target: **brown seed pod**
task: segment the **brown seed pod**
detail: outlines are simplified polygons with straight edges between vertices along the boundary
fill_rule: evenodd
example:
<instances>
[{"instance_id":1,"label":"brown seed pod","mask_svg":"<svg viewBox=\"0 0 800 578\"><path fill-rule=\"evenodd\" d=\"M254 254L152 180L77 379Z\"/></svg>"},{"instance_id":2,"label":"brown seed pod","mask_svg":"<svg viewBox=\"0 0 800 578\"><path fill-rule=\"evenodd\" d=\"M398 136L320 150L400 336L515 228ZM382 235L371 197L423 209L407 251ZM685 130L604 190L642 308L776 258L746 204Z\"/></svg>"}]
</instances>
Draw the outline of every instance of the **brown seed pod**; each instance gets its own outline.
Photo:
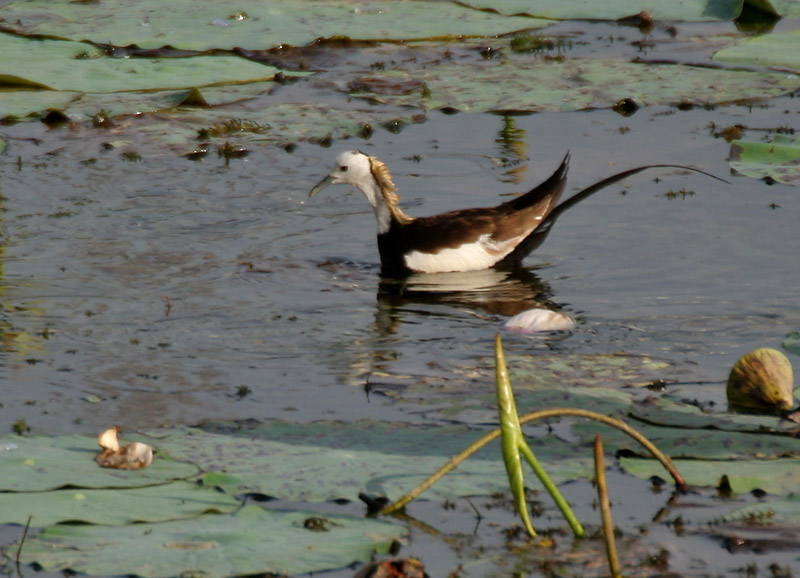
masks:
<instances>
[{"instance_id":1,"label":"brown seed pod","mask_svg":"<svg viewBox=\"0 0 800 578\"><path fill-rule=\"evenodd\" d=\"M727 382L727 397L730 405L750 409L766 411L785 410L791 409L794 404L793 385L793 372L791 364L784 354L772 348L763 348L752 351L740 358L732 368Z\"/></svg>"}]
</instances>

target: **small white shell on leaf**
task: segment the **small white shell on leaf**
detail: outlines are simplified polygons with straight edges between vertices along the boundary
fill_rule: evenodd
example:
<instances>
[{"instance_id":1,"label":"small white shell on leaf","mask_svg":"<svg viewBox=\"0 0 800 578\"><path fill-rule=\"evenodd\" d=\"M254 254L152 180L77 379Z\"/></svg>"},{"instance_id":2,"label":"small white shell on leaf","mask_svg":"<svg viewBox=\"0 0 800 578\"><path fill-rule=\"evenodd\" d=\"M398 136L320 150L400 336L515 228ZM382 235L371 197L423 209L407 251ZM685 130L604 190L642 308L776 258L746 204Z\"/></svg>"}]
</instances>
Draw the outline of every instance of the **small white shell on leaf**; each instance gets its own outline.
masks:
<instances>
[{"instance_id":1,"label":"small white shell on leaf","mask_svg":"<svg viewBox=\"0 0 800 578\"><path fill-rule=\"evenodd\" d=\"M147 444L140 442L134 442L122 449L122 455L126 456L128 460L131 464L138 464L138 467L131 469L137 469L145 467L151 464L153 460L153 452L152 447Z\"/></svg>"},{"instance_id":2,"label":"small white shell on leaf","mask_svg":"<svg viewBox=\"0 0 800 578\"><path fill-rule=\"evenodd\" d=\"M118 438L119 428L115 426L108 429L99 435L98 440L99 445L106 450L109 450L113 452L118 452L120 448Z\"/></svg>"},{"instance_id":3,"label":"small white shell on leaf","mask_svg":"<svg viewBox=\"0 0 800 578\"><path fill-rule=\"evenodd\" d=\"M575 325L573 320L563 313L546 309L531 309L516 315L507 321L505 325L506 329L527 333L550 331L568 331L573 329Z\"/></svg>"},{"instance_id":4,"label":"small white shell on leaf","mask_svg":"<svg viewBox=\"0 0 800 578\"><path fill-rule=\"evenodd\" d=\"M794 404L793 387L794 383L792 366L784 354L777 350L769 348L761 348L742 356L733 367L728 378L726 394L730 405L755 410L790 410Z\"/></svg>"}]
</instances>

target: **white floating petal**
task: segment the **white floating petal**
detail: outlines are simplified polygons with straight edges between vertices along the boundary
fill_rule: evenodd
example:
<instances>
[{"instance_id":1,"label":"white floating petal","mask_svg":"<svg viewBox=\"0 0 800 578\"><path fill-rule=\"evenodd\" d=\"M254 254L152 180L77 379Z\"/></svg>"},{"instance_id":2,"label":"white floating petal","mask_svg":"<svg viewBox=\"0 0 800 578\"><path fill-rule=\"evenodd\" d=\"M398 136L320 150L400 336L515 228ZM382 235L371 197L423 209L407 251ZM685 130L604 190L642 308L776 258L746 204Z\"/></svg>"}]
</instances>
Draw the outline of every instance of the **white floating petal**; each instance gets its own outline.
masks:
<instances>
[{"instance_id":1,"label":"white floating petal","mask_svg":"<svg viewBox=\"0 0 800 578\"><path fill-rule=\"evenodd\" d=\"M518 314L513 317L506 322L505 328L516 331L527 333L549 331L565 331L572 330L575 324L573 320L563 313L544 309L531 309Z\"/></svg>"}]
</instances>

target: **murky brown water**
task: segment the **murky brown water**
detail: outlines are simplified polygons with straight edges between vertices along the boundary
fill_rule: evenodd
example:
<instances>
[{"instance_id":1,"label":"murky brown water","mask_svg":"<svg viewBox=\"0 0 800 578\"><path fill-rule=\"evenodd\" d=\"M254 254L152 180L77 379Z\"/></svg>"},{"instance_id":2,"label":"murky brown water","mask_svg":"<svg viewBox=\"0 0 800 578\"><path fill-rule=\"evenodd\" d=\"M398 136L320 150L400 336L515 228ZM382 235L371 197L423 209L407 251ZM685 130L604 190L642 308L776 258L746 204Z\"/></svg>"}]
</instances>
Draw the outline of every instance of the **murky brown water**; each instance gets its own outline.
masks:
<instances>
[{"instance_id":1,"label":"murky brown water","mask_svg":"<svg viewBox=\"0 0 800 578\"><path fill-rule=\"evenodd\" d=\"M126 430L215 418L355 419L363 417L433 422L444 417L412 402L364 393L366 385L387 375L459 379L452 369L470 368L491 353L492 341L507 317L538 302L561 307L579 322L573 334L538 337L504 336L508 352L627 353L655 355L680 367L675 394L724 405L723 381L737 356L758 346L777 347L788 332L800 329L800 307L797 296L800 243L800 201L794 188L728 175L728 143L712 135L709 126L798 127L800 99L782 98L755 107L730 105L710 110L644 109L627 118L607 110L513 117L529 161L513 176L498 160L504 157L502 116L436 113L397 134L379 130L367 141L336 142L330 149L303 143L292 153L267 145L229 164L212 157L196 163L155 147L131 125L109 132L91 127L48 129L37 122L0 128L10 147L0 158L4 259L0 423L7 429L20 419L36 434L94 433L114 423ZM381 288L373 214L360 194L343 187L329 189L309 203L306 193L328 171L338 151L358 147L378 156L389 165L410 214L423 215L463 207L495 204L504 195L528 189L550 175L567 149L572 155L568 193L618 171L649 163L691 164L732 180L730 185L669 169L643 173L594 196L562 217L548 240L519 273L478 276L443 276L432 293L429 279L412 279L401 296ZM690 557L679 542L671 561L690 575L706 575L702 557L720 547L706 536ZM142 161L128 162L102 144L121 138L131 140ZM646 483L629 480L633 491L646 496ZM695 194L670 200L665 193L683 189ZM436 516L426 509L414 513L434 523ZM446 571L454 562L446 557L439 567Z\"/></svg>"}]
</instances>

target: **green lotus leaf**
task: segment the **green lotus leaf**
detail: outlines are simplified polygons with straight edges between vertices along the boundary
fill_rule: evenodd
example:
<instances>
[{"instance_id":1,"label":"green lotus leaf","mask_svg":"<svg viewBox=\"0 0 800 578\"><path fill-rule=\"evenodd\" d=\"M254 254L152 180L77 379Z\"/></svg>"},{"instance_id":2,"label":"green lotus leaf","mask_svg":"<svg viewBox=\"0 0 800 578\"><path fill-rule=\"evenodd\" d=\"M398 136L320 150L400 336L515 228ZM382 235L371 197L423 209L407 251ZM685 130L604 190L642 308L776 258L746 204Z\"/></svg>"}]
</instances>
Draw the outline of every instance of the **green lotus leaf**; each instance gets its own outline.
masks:
<instances>
[{"instance_id":1,"label":"green lotus leaf","mask_svg":"<svg viewBox=\"0 0 800 578\"><path fill-rule=\"evenodd\" d=\"M158 452L153 464L141 470L118 470L102 468L95 461L95 456L100 450L96 438L74 435L51 437L23 437L3 434L0 438L0 469L4 473L0 478L0 492L30 492L69 487L84 488L113 488L149 486L190 477L198 473L198 468L190 463L178 462Z\"/></svg>"},{"instance_id":2,"label":"green lotus leaf","mask_svg":"<svg viewBox=\"0 0 800 578\"><path fill-rule=\"evenodd\" d=\"M729 165L738 173L753 178L767 178L785 184L800 185L800 139L777 133L770 142L759 142L739 140L732 141L731 145Z\"/></svg>"},{"instance_id":3,"label":"green lotus leaf","mask_svg":"<svg viewBox=\"0 0 800 578\"><path fill-rule=\"evenodd\" d=\"M742 41L730 47L722 49L714 54L714 60L725 62L763 66L800 72L800 52L796 49L800 41L800 29L788 32L766 34ZM795 16L800 15L800 3L795 3Z\"/></svg>"},{"instance_id":4,"label":"green lotus leaf","mask_svg":"<svg viewBox=\"0 0 800 578\"><path fill-rule=\"evenodd\" d=\"M800 459L743 460L708 460L678 459L673 461L676 467L689 485L711 487L719 487L723 476L727 476L728 481L733 492L742 493L758 489L765 491L771 494L782 495L800 491ZM657 460L636 458L621 458L620 463L624 471L641 478L648 478L655 475L669 480L669 475Z\"/></svg>"},{"instance_id":5,"label":"green lotus leaf","mask_svg":"<svg viewBox=\"0 0 800 578\"><path fill-rule=\"evenodd\" d=\"M20 33L45 35L74 40L88 40L120 46L136 45L143 48L158 48L166 45L185 50L231 49L238 47L249 49L267 49L282 45L305 45L319 38L344 36L360 40L405 40L452 36L489 36L548 25L550 21L524 17L511 17L471 9L453 2L378 0L367 4L352 0L276 0L266 3L259 0L240 0L235 3L219 2L198 3L191 0L171 0L167 11L159 0L109 0L99 3L76 3L69 0L30 0L10 4L0 9L0 18L5 19L5 26Z\"/></svg>"},{"instance_id":6,"label":"green lotus leaf","mask_svg":"<svg viewBox=\"0 0 800 578\"><path fill-rule=\"evenodd\" d=\"M345 567L355 561L368 561L374 553L385 553L394 541L407 533L404 527L376 520L311 512L274 512L255 506L247 506L231 515L205 515L194 519L151 524L137 524L113 528L87 525L56 525L25 541L20 561L26 564L36 563L48 572L68 570L93 575L128 575L146 578L167 578L192 575L213 578L261 574L294 575ZM307 528L307 519L317 519L321 532Z\"/></svg>"},{"instance_id":7,"label":"green lotus leaf","mask_svg":"<svg viewBox=\"0 0 800 578\"><path fill-rule=\"evenodd\" d=\"M210 491L190 482L178 481L173 483L130 489L67 489L42 492L0 492L0 524L14 523L24 525L30 515L32 527L42 527L69 521L103 525L122 525L138 522L156 522L196 517L210 511L230 513L241 505L236 499L221 493Z\"/></svg>"},{"instance_id":8,"label":"green lotus leaf","mask_svg":"<svg viewBox=\"0 0 800 578\"><path fill-rule=\"evenodd\" d=\"M467 0L467 4L476 8L497 10L504 14L530 14L538 17L560 19L601 20L613 20L647 11L657 20L701 21L710 20L732 20L740 14L743 0L687 0L680 2L660 2L656 0L608 0L589 2L582 0L541 0L534 3L523 0L504 0L497 2L482 2L478 0Z\"/></svg>"}]
</instances>

